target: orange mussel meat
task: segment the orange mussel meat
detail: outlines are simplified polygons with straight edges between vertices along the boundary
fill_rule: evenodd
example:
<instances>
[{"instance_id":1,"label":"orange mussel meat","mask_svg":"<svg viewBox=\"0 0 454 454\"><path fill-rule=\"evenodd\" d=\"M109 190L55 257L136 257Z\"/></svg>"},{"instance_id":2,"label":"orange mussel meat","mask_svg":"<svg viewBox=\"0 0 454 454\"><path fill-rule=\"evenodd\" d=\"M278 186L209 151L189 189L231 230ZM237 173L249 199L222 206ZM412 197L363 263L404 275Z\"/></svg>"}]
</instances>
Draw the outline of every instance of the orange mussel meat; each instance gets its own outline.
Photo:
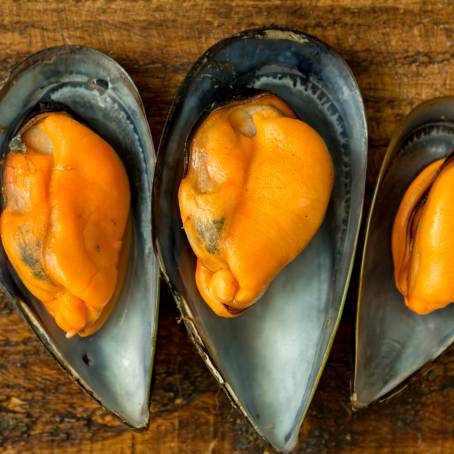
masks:
<instances>
[{"instance_id":1,"label":"orange mussel meat","mask_svg":"<svg viewBox=\"0 0 454 454\"><path fill-rule=\"evenodd\" d=\"M294 113L281 99L269 94L264 94L245 101L235 102L211 112L196 130L191 145L188 171L179 188L179 205L182 222L191 246L197 258L196 281L200 294L216 314L226 317L235 317L258 300L278 273L304 249L311 240L323 221L333 185L333 164L325 143L319 134L307 124L297 119Z\"/></svg>"},{"instance_id":2,"label":"orange mussel meat","mask_svg":"<svg viewBox=\"0 0 454 454\"><path fill-rule=\"evenodd\" d=\"M11 149L5 158L3 177L4 206L0 219L0 230L3 247L17 275L28 290L43 303L61 329L71 336L75 334L88 335L99 329L107 316L121 279L120 261L126 252L125 243L130 203L129 181L124 166L114 149L97 134L65 113L48 113L36 118L21 131L22 150Z\"/></svg>"},{"instance_id":3,"label":"orange mussel meat","mask_svg":"<svg viewBox=\"0 0 454 454\"><path fill-rule=\"evenodd\" d=\"M396 287L403 296L406 304L410 309L419 314L427 314L444 307L454 301L454 164L454 160L450 157L433 162L420 173L409 186L402 200L394 222L392 234L392 252Z\"/></svg>"}]
</instances>

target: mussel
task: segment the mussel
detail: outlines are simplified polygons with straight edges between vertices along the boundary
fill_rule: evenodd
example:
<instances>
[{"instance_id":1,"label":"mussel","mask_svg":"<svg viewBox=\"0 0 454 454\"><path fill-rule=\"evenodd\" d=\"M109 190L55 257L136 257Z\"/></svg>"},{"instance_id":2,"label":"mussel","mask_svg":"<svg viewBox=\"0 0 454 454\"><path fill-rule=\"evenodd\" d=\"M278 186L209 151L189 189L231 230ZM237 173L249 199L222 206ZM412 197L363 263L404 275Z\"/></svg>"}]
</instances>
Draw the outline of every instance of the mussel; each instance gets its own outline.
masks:
<instances>
[{"instance_id":1,"label":"mussel","mask_svg":"<svg viewBox=\"0 0 454 454\"><path fill-rule=\"evenodd\" d=\"M148 124L137 89L127 73L114 60L93 49L77 46L60 46L36 53L14 68L0 92L0 148L2 155L2 246L0 250L0 281L39 338L67 372L106 408L134 427L146 427L149 417L149 393L157 322L158 272L151 239L151 192L154 162L154 151Z\"/></svg>"},{"instance_id":2,"label":"mussel","mask_svg":"<svg viewBox=\"0 0 454 454\"><path fill-rule=\"evenodd\" d=\"M433 229L451 229L442 218L433 223L433 213L448 214L439 210L439 204L452 199L446 187L445 170L449 170L454 148L454 97L445 97L428 101L416 107L408 116L390 143L381 168L368 220L362 260L356 331L356 359L352 401L355 407L364 407L375 401L395 394L395 389L426 363L436 358L454 341L454 305L448 305L450 298L444 290L441 278L448 278L447 287L453 284L449 275L453 265L440 262L439 250L448 239L433 236ZM431 191L437 179L436 191L442 190L441 198ZM435 271L434 279L426 277Z\"/></svg>"},{"instance_id":3,"label":"mussel","mask_svg":"<svg viewBox=\"0 0 454 454\"><path fill-rule=\"evenodd\" d=\"M315 38L294 30L273 28L246 31L218 43L199 58L179 88L160 143L153 187L153 235L161 267L174 295L189 333L205 362L233 402L237 404L257 431L278 450L289 451L296 445L299 429L323 369L341 314L352 266L362 209L367 153L367 130L364 109L358 86L347 64L332 50ZM320 134L328 148L334 166L334 188L324 222L302 254L280 272L257 303L236 318L219 318L203 300L196 287L195 276L196 259L183 230L178 201L178 190L187 170L189 148L197 128L210 113L229 103L243 100L264 93L275 95L290 107L299 118Z\"/></svg>"}]
</instances>

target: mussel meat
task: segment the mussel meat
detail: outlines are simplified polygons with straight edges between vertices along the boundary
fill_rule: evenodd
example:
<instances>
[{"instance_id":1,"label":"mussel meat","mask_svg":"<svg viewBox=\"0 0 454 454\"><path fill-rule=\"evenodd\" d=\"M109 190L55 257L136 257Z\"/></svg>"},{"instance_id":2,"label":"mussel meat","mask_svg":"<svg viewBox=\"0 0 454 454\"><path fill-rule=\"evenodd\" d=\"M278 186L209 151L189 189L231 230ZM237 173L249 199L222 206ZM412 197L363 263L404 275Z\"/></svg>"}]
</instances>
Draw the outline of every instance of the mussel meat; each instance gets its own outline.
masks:
<instances>
[{"instance_id":1,"label":"mussel meat","mask_svg":"<svg viewBox=\"0 0 454 454\"><path fill-rule=\"evenodd\" d=\"M265 94L248 100L231 103L210 113L197 130L191 144L188 173L179 186L179 204L183 225L197 260L195 277L199 293L217 315L228 317L237 316L257 301L277 274L305 248L320 226L325 215L333 183L333 169L332 160L322 137L307 124L299 120L291 109L276 96Z\"/></svg>"},{"instance_id":2,"label":"mussel meat","mask_svg":"<svg viewBox=\"0 0 454 454\"><path fill-rule=\"evenodd\" d=\"M69 337L75 334L88 335L99 329L112 308L115 289L121 290L122 280L118 278L121 251L127 256L123 243L129 213L130 193L127 173L115 150L98 135L64 112L43 114L27 123L13 140L4 162L3 187L4 208L0 220L0 236L6 253L19 278L33 295L44 304L59 326Z\"/></svg>"},{"instance_id":3,"label":"mussel meat","mask_svg":"<svg viewBox=\"0 0 454 454\"><path fill-rule=\"evenodd\" d=\"M432 162L415 179L408 188L403 198L395 219L392 234L392 246L395 282L398 289L403 296L406 304L410 309L419 314L427 314L446 306L454 301L454 281L453 277L454 249L453 223L454 215L454 164L452 156Z\"/></svg>"}]
</instances>

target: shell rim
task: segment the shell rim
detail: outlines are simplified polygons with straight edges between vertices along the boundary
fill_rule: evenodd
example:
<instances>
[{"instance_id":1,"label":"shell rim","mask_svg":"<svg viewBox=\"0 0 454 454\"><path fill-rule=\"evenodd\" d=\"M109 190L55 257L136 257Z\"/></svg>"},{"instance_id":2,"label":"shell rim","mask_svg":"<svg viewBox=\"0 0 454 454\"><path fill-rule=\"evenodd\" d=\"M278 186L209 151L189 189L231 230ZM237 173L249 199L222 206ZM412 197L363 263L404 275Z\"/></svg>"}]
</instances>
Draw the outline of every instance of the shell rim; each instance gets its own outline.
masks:
<instances>
[{"instance_id":1,"label":"shell rim","mask_svg":"<svg viewBox=\"0 0 454 454\"><path fill-rule=\"evenodd\" d=\"M4 98L4 95L8 92L12 82L21 72L35 65L40 63L40 59L49 55L55 59L65 54L87 53L110 62L118 68L120 72L130 84L134 91L134 96L137 103L145 115L145 109L137 87L135 83L129 74L122 65L109 55L89 46L74 44L63 44L44 48L29 55L22 60L15 63L7 74L0 82L0 100Z\"/></svg>"}]
</instances>

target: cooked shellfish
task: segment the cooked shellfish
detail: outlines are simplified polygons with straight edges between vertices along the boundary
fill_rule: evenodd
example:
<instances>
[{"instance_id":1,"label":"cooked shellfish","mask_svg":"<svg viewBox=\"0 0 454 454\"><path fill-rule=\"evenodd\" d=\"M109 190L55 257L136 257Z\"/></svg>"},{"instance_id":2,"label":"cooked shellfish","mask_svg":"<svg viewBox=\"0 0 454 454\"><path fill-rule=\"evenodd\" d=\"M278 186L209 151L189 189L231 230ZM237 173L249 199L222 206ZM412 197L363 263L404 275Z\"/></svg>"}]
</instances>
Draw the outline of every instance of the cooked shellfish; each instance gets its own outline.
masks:
<instances>
[{"instance_id":1,"label":"cooked shellfish","mask_svg":"<svg viewBox=\"0 0 454 454\"><path fill-rule=\"evenodd\" d=\"M405 193L417 176L425 169L433 170L439 160L445 158L454 149L454 97L446 97L428 101L415 108L408 116L388 147L380 172L368 220L361 269L356 330L356 359L352 401L355 407L364 407L376 400L384 398L390 393L395 394L395 389L426 363L441 354L454 340L454 304L426 315L419 315L404 305L404 298L396 286L391 249L393 224ZM398 285L404 275L405 266L396 268ZM396 259L405 244L403 239L399 249L395 246ZM403 209L410 207L409 199L404 204ZM397 218L397 222L403 220L405 216ZM417 193L412 191L409 195Z\"/></svg>"},{"instance_id":2,"label":"cooked shellfish","mask_svg":"<svg viewBox=\"0 0 454 454\"><path fill-rule=\"evenodd\" d=\"M65 111L76 117L114 149L125 168L130 188L130 213L131 237L130 251L125 264L125 275L114 306L107 321L95 334L85 338L77 336L67 338L43 305L19 278L3 250L0 256L0 281L39 338L71 376L105 407L134 427L145 427L149 418L149 397L153 355L157 323L157 291L158 273L151 238L151 184L154 166L153 146L148 124L137 90L129 76L114 60L92 49L76 46L62 46L45 50L33 55L15 68L0 92L0 147L5 158L12 141L29 121L43 113ZM71 243L75 237L64 235L69 240L62 247L72 254L79 245ZM125 210L121 209L121 223L125 224ZM115 176L116 184L125 185L124 175L119 182ZM98 217L106 214L105 222L110 222L107 213L97 213ZM102 299L106 300L111 288ZM75 185L81 190L79 180Z\"/></svg>"},{"instance_id":3,"label":"cooked shellfish","mask_svg":"<svg viewBox=\"0 0 454 454\"><path fill-rule=\"evenodd\" d=\"M278 449L287 451L295 447L299 429L312 397L328 354L341 313L351 269L361 215L367 154L367 131L363 105L358 87L349 69L336 53L317 40L301 32L279 29L250 30L218 43L200 58L181 85L170 113L160 145L153 189L153 216L155 241L164 273L173 291L189 332L207 365L231 398L241 409L258 432ZM197 125L215 108L265 92L274 94L290 106L299 119L310 125L324 140L332 158L334 170L334 183L332 196L324 222L308 246L293 262L283 269L258 302L240 317L227 319L216 316L205 303L197 289L194 277L196 261L183 229L178 204L178 189L186 171L187 151Z\"/></svg>"}]
</instances>

